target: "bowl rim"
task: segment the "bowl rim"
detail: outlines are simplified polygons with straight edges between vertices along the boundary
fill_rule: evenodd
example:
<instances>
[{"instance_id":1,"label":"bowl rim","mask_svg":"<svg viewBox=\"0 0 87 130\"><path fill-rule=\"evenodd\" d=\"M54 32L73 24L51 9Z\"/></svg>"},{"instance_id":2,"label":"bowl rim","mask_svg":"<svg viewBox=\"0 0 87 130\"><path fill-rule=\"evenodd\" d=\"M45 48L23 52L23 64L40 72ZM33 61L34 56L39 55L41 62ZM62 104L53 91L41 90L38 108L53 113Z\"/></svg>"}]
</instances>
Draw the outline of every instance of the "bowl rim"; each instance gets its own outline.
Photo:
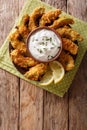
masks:
<instances>
[{"instance_id":1,"label":"bowl rim","mask_svg":"<svg viewBox=\"0 0 87 130\"><path fill-rule=\"evenodd\" d=\"M28 38L27 36L26 44L27 50L30 56L35 60L39 62L46 63L52 62L52 61L56 60L59 56L62 50L62 39L59 33L57 33L57 31L55 29L44 26L42 27L38 27L29 33ZM38 31L43 29L46 29L54 32L57 36L61 42L60 43L61 46L60 49L56 55L51 59L47 61L42 61L34 57L30 51L29 46L29 42L30 44L29 40L32 34L36 33Z\"/></svg>"}]
</instances>

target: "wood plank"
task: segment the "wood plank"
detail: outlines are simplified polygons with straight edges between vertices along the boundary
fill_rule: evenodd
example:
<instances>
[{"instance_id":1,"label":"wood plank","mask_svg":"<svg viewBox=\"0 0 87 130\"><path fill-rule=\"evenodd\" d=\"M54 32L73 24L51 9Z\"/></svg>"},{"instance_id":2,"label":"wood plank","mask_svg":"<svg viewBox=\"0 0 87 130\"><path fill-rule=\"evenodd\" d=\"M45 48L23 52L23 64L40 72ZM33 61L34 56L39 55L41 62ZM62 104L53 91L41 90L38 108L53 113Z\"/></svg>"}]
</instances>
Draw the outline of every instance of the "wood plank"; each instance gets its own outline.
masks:
<instances>
[{"instance_id":1,"label":"wood plank","mask_svg":"<svg viewBox=\"0 0 87 130\"><path fill-rule=\"evenodd\" d=\"M43 90L38 88L33 85L30 84L26 82L21 80L20 85L21 83L20 96L20 130L42 130L43 118Z\"/></svg>"},{"instance_id":2,"label":"wood plank","mask_svg":"<svg viewBox=\"0 0 87 130\"><path fill-rule=\"evenodd\" d=\"M73 1L69 0L67 2L67 9L68 13L74 16L83 20L87 22L87 0L79 1L81 0L71 0Z\"/></svg>"},{"instance_id":3,"label":"wood plank","mask_svg":"<svg viewBox=\"0 0 87 130\"><path fill-rule=\"evenodd\" d=\"M39 88L35 87L35 86L28 83L27 82L20 79L20 130L42 130L43 122L43 90ZM26 0L21 0L23 1L19 1L19 9L20 11L22 7L25 1Z\"/></svg>"},{"instance_id":4,"label":"wood plank","mask_svg":"<svg viewBox=\"0 0 87 130\"><path fill-rule=\"evenodd\" d=\"M67 4L66 0L40 0L51 5L56 8L60 8L65 11L66 11L66 8Z\"/></svg>"},{"instance_id":5,"label":"wood plank","mask_svg":"<svg viewBox=\"0 0 87 130\"><path fill-rule=\"evenodd\" d=\"M14 76L13 76L10 74L2 70L0 70L0 76L1 74L0 79L0 130L18 130L18 121L19 115L18 117L19 111L19 92L18 79Z\"/></svg>"},{"instance_id":6,"label":"wood plank","mask_svg":"<svg viewBox=\"0 0 87 130\"><path fill-rule=\"evenodd\" d=\"M43 116L44 120L43 130L68 130L68 95L64 95L66 96L63 98L59 98L59 97L44 91L44 118Z\"/></svg>"},{"instance_id":7,"label":"wood plank","mask_svg":"<svg viewBox=\"0 0 87 130\"><path fill-rule=\"evenodd\" d=\"M0 70L0 130L18 130L18 120L19 116L18 118L19 106L19 88L18 83L19 79L14 76L8 73L3 70ZM0 46L1 46L6 37L8 33L12 27L14 23L15 18L18 16L18 2L17 0L13 1L15 0L9 0L9 2L5 0L0 0Z\"/></svg>"},{"instance_id":8,"label":"wood plank","mask_svg":"<svg viewBox=\"0 0 87 130\"><path fill-rule=\"evenodd\" d=\"M71 88L69 94L69 130L87 130L87 53L86 53L82 62L80 66L79 70L76 75L75 80L74 80ZM77 17L83 19L81 20L87 21L87 1L85 0L81 1L77 0L78 1L74 0L68 0L68 12L73 15Z\"/></svg>"},{"instance_id":9,"label":"wood plank","mask_svg":"<svg viewBox=\"0 0 87 130\"><path fill-rule=\"evenodd\" d=\"M86 72L87 68L87 52L86 55L85 55L82 63L77 74L75 78L75 80L74 80L69 93L69 130L87 130L87 70Z\"/></svg>"},{"instance_id":10,"label":"wood plank","mask_svg":"<svg viewBox=\"0 0 87 130\"><path fill-rule=\"evenodd\" d=\"M44 118L43 116L44 119L43 130L68 130L68 94L64 96L66 97L62 98L59 98L59 97L45 91L44 92L44 116L43 114ZM62 10L66 11L66 1L64 0L43 0L47 3L48 3L53 6L57 8L61 8Z\"/></svg>"}]
</instances>

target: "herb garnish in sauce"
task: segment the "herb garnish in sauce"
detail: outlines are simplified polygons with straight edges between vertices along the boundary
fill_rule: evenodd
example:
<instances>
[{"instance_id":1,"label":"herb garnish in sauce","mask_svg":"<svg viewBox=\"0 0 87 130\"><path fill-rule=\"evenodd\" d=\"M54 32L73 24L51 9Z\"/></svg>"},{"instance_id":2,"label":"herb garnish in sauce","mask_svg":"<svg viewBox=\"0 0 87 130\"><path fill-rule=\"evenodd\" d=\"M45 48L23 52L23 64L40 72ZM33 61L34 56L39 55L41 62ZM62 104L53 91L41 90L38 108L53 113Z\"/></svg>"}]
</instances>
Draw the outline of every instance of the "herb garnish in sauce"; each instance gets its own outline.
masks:
<instances>
[{"instance_id":1,"label":"herb garnish in sauce","mask_svg":"<svg viewBox=\"0 0 87 130\"><path fill-rule=\"evenodd\" d=\"M30 42L29 45L29 49L33 57L34 57L38 60L45 61L47 61L55 57L58 52L59 50L60 52L61 45L61 41L59 37L58 39L58 36L53 31L46 29L42 29L38 31L31 35L29 42Z\"/></svg>"}]
</instances>

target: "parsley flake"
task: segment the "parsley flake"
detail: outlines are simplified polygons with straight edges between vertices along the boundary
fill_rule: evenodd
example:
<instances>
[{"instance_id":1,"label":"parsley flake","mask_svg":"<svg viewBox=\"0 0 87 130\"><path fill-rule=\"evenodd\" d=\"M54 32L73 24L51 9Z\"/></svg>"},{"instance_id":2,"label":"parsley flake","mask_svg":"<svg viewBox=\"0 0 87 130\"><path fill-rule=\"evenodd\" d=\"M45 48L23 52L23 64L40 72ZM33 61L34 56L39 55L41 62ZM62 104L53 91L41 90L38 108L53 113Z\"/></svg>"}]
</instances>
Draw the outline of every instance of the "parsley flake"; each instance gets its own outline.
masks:
<instances>
[{"instance_id":1,"label":"parsley flake","mask_svg":"<svg viewBox=\"0 0 87 130\"><path fill-rule=\"evenodd\" d=\"M44 52L40 49L36 49L41 53Z\"/></svg>"}]
</instances>

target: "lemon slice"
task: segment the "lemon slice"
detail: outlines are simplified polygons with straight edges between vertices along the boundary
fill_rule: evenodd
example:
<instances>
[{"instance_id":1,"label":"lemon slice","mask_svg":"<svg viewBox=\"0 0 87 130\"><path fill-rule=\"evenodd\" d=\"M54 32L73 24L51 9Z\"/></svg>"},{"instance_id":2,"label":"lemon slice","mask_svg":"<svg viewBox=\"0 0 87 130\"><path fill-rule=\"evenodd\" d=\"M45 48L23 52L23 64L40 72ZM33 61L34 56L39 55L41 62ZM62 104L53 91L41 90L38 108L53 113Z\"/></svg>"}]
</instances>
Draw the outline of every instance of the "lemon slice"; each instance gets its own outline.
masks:
<instances>
[{"instance_id":1,"label":"lemon slice","mask_svg":"<svg viewBox=\"0 0 87 130\"><path fill-rule=\"evenodd\" d=\"M57 61L54 61L49 63L51 69L53 73L53 77L54 81L55 84L59 82L63 79L65 72L63 67L62 64Z\"/></svg>"},{"instance_id":2,"label":"lemon slice","mask_svg":"<svg viewBox=\"0 0 87 130\"><path fill-rule=\"evenodd\" d=\"M49 70L48 70L42 78L40 82L39 83L40 85L45 86L51 84L53 81L53 77L51 69Z\"/></svg>"}]
</instances>

